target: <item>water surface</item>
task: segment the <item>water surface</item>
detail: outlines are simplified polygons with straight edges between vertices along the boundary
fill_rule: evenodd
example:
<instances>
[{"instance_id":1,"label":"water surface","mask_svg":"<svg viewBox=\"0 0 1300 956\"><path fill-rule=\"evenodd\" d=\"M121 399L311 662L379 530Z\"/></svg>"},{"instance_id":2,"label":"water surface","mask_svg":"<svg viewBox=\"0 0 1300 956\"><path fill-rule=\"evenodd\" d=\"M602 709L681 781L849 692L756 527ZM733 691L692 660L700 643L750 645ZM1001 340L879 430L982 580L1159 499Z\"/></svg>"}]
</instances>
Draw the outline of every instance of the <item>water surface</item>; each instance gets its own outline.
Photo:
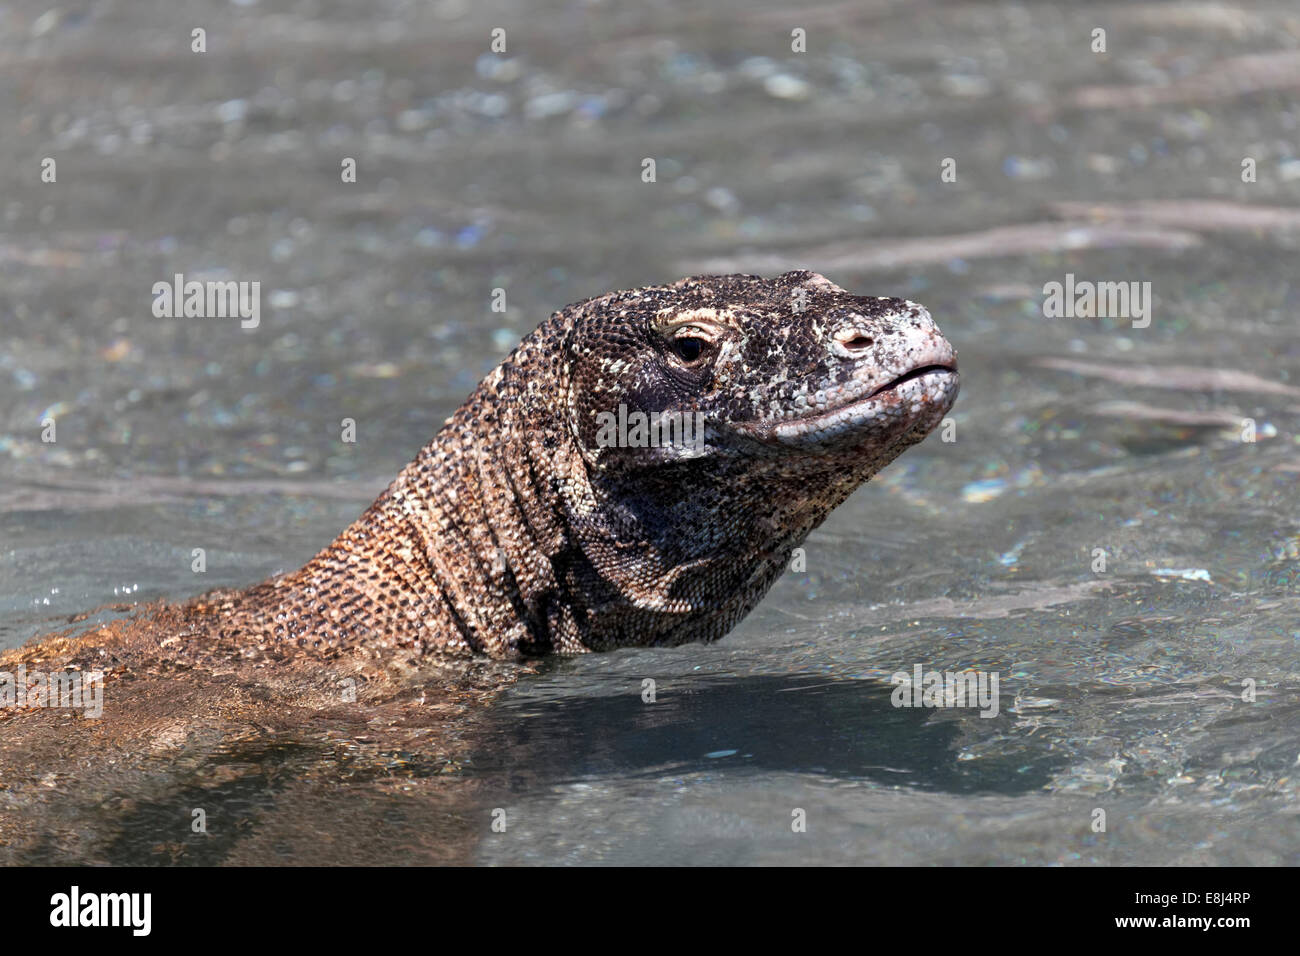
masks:
<instances>
[{"instance_id":1,"label":"water surface","mask_svg":"<svg viewBox=\"0 0 1300 956\"><path fill-rule=\"evenodd\" d=\"M806 571L786 574L752 616L719 644L548 661L425 745L364 729L247 728L191 737L134 771L100 768L54 782L31 828L58 859L122 862L841 863L1295 863L1299 854L1300 360L1295 269L1300 223L1300 30L1292 4L891 3L825 4L790 13L779 3L261 3L139 2L73 11L21 0L0 11L0 519L0 646L14 646L92 608L244 585L303 562L353 518L526 330L570 300L701 271L816 269L848 289L924 302L961 354L954 442L933 436L852 497L807 542ZM150 288L175 274L262 282L262 324L153 318ZM893 708L890 675L915 667L999 673L1000 713ZM1042 287L1071 273L1082 280L1151 282L1153 319L1043 317ZM189 839L189 806L220 807L221 839ZM208 23L208 53L190 52L193 24ZM507 55L487 54L489 30L507 29ZM790 52L791 29L807 29L808 53ZM38 180L44 156L57 158L57 183ZM1108 29L1108 54L1089 49L1094 27ZM357 159L358 183L340 182L342 158ZM341 419L355 419L358 442L340 442ZM643 158L656 158L657 183L641 182ZM956 159L957 182L940 182L943 159ZM57 421L57 443L40 441L44 418Z\"/></svg>"}]
</instances>

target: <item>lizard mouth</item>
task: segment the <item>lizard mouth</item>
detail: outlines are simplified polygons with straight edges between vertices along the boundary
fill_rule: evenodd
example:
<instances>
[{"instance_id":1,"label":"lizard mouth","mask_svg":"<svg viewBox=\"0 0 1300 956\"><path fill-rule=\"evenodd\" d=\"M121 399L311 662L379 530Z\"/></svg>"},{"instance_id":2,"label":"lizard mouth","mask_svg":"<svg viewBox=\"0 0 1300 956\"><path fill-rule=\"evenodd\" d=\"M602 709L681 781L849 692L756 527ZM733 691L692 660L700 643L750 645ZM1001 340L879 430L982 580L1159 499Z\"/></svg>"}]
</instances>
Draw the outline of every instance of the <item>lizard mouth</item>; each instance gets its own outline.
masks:
<instances>
[{"instance_id":1,"label":"lizard mouth","mask_svg":"<svg viewBox=\"0 0 1300 956\"><path fill-rule=\"evenodd\" d=\"M828 408L815 409L804 415L773 422L751 425L747 430L754 437L784 445L825 444L864 440L870 436L908 431L925 422L927 431L934 427L955 401L960 380L955 365L927 364L913 369L868 392L852 395Z\"/></svg>"},{"instance_id":2,"label":"lizard mouth","mask_svg":"<svg viewBox=\"0 0 1300 956\"><path fill-rule=\"evenodd\" d=\"M868 396L869 400L888 392L896 390L909 382L933 373L946 373L952 376L956 377L956 370L953 366L938 364L931 364L914 369L881 386Z\"/></svg>"}]
</instances>

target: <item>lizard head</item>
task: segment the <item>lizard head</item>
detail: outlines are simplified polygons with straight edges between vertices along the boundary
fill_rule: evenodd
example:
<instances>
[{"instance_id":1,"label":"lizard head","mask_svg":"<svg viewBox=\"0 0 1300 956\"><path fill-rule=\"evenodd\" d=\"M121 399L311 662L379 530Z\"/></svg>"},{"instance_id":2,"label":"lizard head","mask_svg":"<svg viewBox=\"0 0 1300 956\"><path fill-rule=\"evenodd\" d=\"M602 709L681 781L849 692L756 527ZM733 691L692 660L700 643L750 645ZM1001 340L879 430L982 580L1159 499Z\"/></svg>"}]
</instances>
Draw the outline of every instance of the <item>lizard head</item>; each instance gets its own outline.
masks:
<instances>
[{"instance_id":1,"label":"lizard head","mask_svg":"<svg viewBox=\"0 0 1300 956\"><path fill-rule=\"evenodd\" d=\"M565 559L579 591L604 594L580 624L584 647L707 640L721 635L755 604L782 569L792 549L859 485L938 425L957 395L956 355L924 308L908 300L853 295L813 272L791 272L772 279L743 275L692 277L664 286L614 293L569 306L540 330L544 356L546 375L521 374L566 437L537 439L537 469L552 471L579 557Z\"/></svg>"},{"instance_id":2,"label":"lizard head","mask_svg":"<svg viewBox=\"0 0 1300 956\"><path fill-rule=\"evenodd\" d=\"M829 471L860 483L907 447L925 437L951 408L957 393L956 354L923 306L903 299L852 295L814 272L790 272L770 280L746 275L693 277L665 286L611 294L582 304L569 339L569 423L591 471L605 474L640 473L651 467L712 460L725 472L727 460L748 459L747 471L798 477Z\"/></svg>"}]
</instances>

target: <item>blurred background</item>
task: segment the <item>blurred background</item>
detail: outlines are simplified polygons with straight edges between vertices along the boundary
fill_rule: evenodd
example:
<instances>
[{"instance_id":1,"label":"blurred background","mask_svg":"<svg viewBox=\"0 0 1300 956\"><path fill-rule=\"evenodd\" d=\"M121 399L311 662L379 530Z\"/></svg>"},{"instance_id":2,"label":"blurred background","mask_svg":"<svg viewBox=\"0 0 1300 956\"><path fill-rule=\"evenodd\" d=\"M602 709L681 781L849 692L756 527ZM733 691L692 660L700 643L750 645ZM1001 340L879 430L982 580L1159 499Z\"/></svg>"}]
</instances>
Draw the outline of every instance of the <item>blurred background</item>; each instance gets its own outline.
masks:
<instances>
[{"instance_id":1,"label":"blurred background","mask_svg":"<svg viewBox=\"0 0 1300 956\"><path fill-rule=\"evenodd\" d=\"M494 775L524 823L465 851L477 862L796 862L1296 863L1300 610L1300 347L1296 269L1300 230L1300 10L1293 4L870 1L794 5L765 2L393 2L133 0L59 4L11 0L0 11L0 647L12 646L106 603L187 596L297 567L357 515L525 332L571 300L702 272L816 270L853 292L911 297L927 306L962 357L955 443L929 439L852 498L807 543L807 571L788 574L740 628L717 646L623 652L552 663L494 705L475 773ZM1001 673L1002 713L895 711L888 674L924 667ZM155 318L151 287L174 276L261 282L261 320ZM1046 317L1043 286L1067 278L1152 284L1150 326L1119 316ZM814 806L809 834L789 834L789 806ZM659 680L661 702L648 711L634 698L645 675ZM343 786L332 797L356 813L370 797ZM1095 806L1111 813L1107 834L1089 828ZM341 419L356 420L356 444L340 442ZM207 574L190 571L195 547L207 549Z\"/></svg>"}]
</instances>

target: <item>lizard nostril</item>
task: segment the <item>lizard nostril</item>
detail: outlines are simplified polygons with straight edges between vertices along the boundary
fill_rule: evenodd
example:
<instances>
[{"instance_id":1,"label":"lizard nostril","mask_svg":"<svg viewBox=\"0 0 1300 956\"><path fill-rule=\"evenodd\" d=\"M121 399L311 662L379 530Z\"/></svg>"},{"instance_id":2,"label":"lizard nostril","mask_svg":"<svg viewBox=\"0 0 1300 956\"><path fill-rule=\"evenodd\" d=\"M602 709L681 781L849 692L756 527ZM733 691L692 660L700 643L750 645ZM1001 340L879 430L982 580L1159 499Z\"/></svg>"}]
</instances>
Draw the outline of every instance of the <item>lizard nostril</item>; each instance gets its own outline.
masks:
<instances>
[{"instance_id":1,"label":"lizard nostril","mask_svg":"<svg viewBox=\"0 0 1300 956\"><path fill-rule=\"evenodd\" d=\"M850 351L862 351L870 347L874 344L874 340L867 336L860 334L856 334L846 340L841 341L842 346Z\"/></svg>"}]
</instances>

